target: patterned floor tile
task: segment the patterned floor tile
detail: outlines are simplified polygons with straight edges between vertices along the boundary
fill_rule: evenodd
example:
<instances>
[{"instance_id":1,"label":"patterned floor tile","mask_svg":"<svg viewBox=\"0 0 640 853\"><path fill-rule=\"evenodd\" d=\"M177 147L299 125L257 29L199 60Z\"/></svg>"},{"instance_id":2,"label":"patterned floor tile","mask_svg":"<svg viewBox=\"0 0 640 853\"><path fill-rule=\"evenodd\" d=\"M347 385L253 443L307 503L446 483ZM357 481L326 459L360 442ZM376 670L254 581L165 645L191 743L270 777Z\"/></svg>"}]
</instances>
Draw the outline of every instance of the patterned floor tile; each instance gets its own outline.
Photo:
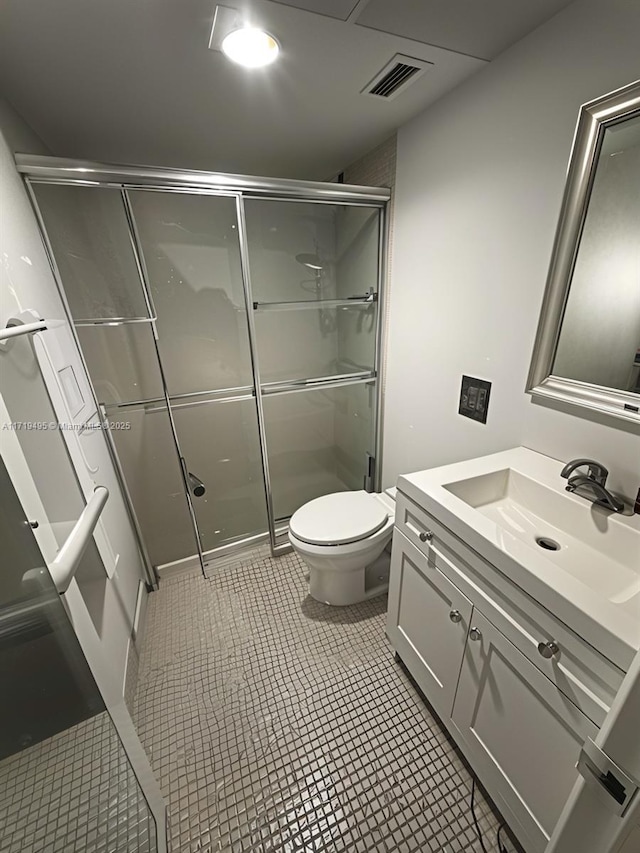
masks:
<instances>
[{"instance_id":1,"label":"patterned floor tile","mask_svg":"<svg viewBox=\"0 0 640 853\"><path fill-rule=\"evenodd\" d=\"M208 580L196 574L163 580L160 590L152 595L134 705L136 724L168 803L171 853L341 853L345 851L412 853L427 851L482 853L469 809L471 777L454 747L417 692L385 639L386 596L345 609L328 607L309 598L304 566L295 554L272 559L263 549L257 549L208 568ZM476 810L488 853L495 853L499 817L478 790Z\"/></svg>"},{"instance_id":2,"label":"patterned floor tile","mask_svg":"<svg viewBox=\"0 0 640 853\"><path fill-rule=\"evenodd\" d=\"M108 713L102 712L52 737L0 761L0 853L120 853L153 853L156 849L155 825Z\"/></svg>"}]
</instances>

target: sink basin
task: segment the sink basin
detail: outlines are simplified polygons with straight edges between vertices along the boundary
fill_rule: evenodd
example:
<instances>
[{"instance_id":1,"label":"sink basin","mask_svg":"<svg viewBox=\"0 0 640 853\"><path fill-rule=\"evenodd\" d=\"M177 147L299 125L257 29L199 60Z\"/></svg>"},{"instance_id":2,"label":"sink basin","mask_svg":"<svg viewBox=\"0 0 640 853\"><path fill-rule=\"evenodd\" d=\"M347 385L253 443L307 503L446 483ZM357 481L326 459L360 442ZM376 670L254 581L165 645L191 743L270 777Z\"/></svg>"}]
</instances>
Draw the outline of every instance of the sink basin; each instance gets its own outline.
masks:
<instances>
[{"instance_id":1,"label":"sink basin","mask_svg":"<svg viewBox=\"0 0 640 853\"><path fill-rule=\"evenodd\" d=\"M640 515L625 515L597 506L582 496L567 491L560 473L564 463L523 447L399 477L398 490L427 511L458 538L603 653L624 669L640 647Z\"/></svg>"},{"instance_id":2,"label":"sink basin","mask_svg":"<svg viewBox=\"0 0 640 853\"><path fill-rule=\"evenodd\" d=\"M443 485L446 489L493 522L507 534L502 543L506 550L509 545L508 535L514 537L543 552L544 556L613 603L622 604L640 596L640 541L633 528L621 526L611 534L612 513L568 492L550 488L511 467Z\"/></svg>"}]
</instances>

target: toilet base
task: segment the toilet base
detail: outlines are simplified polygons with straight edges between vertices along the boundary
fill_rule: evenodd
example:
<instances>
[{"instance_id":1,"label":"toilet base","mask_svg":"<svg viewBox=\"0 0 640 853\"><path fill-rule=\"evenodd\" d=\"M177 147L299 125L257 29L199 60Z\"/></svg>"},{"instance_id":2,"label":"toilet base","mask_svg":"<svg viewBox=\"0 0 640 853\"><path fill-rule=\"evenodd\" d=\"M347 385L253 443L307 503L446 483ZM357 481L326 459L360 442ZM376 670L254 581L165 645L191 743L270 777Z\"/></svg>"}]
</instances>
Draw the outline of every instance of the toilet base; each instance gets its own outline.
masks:
<instances>
[{"instance_id":1,"label":"toilet base","mask_svg":"<svg viewBox=\"0 0 640 853\"><path fill-rule=\"evenodd\" d=\"M334 606L347 606L359 603L379 596L387 592L389 583L390 553L386 548L376 559L367 566L346 572L340 572L335 570L317 569L310 567L308 576L309 584L309 590L311 597L321 603Z\"/></svg>"}]
</instances>

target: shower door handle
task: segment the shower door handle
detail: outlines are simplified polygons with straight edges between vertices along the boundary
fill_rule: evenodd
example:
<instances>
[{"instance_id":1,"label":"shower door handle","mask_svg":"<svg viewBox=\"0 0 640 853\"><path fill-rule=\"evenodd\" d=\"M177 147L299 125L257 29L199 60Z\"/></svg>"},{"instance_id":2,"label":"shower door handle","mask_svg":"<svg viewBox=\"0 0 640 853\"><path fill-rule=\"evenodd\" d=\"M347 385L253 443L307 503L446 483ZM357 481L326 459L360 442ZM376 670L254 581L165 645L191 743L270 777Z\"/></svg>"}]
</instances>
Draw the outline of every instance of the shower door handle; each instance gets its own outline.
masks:
<instances>
[{"instance_id":1,"label":"shower door handle","mask_svg":"<svg viewBox=\"0 0 640 853\"><path fill-rule=\"evenodd\" d=\"M374 491L375 465L375 458L368 451L366 454L366 473L364 477L363 490L370 493Z\"/></svg>"},{"instance_id":2,"label":"shower door handle","mask_svg":"<svg viewBox=\"0 0 640 853\"><path fill-rule=\"evenodd\" d=\"M206 493L206 488L203 482L195 475L191 472L187 471L188 480L190 489L195 497L201 497Z\"/></svg>"},{"instance_id":3,"label":"shower door handle","mask_svg":"<svg viewBox=\"0 0 640 853\"><path fill-rule=\"evenodd\" d=\"M206 487L202 480L188 470L186 460L181 455L180 460L186 487L191 494L196 497L200 497L204 495L206 491Z\"/></svg>"}]
</instances>

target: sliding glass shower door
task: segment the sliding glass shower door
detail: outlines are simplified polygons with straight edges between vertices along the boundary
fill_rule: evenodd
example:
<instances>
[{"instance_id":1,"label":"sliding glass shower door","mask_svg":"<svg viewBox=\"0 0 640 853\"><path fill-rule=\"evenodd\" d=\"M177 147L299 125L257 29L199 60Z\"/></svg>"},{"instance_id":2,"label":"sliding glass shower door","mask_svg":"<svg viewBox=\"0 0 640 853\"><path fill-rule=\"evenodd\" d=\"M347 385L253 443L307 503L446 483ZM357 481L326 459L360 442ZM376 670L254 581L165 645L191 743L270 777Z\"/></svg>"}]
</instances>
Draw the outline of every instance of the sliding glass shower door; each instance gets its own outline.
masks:
<instances>
[{"instance_id":1,"label":"sliding glass shower door","mask_svg":"<svg viewBox=\"0 0 640 853\"><path fill-rule=\"evenodd\" d=\"M125 486L153 565L172 563L198 553L198 545L183 476L159 353L155 318L141 276L141 270L123 194L119 187L68 183L35 182L28 184L37 208L59 286L66 303L98 402L110 427L107 434L124 474Z\"/></svg>"},{"instance_id":2,"label":"sliding glass shower door","mask_svg":"<svg viewBox=\"0 0 640 853\"><path fill-rule=\"evenodd\" d=\"M247 236L256 342L256 354L269 465L269 486L275 523L284 522L304 503L326 493L371 487L372 462L375 456L375 394L380 233L380 209L311 202L248 199L245 203Z\"/></svg>"},{"instance_id":3,"label":"sliding glass shower door","mask_svg":"<svg viewBox=\"0 0 640 853\"><path fill-rule=\"evenodd\" d=\"M236 196L140 190L127 192L155 318L159 349L177 438L184 465L203 553L266 531L267 517L239 235Z\"/></svg>"},{"instance_id":4,"label":"sliding glass shower door","mask_svg":"<svg viewBox=\"0 0 640 853\"><path fill-rule=\"evenodd\" d=\"M65 182L28 181L97 397L112 428L109 434L153 565L212 558L223 549L258 540L268 531L273 551L279 550L289 517L306 501L329 492L373 487L377 439L380 320L379 291L383 204L286 197L263 197L246 186L229 190L159 185L155 170L153 185L136 182L79 184L67 176Z\"/></svg>"}]
</instances>

